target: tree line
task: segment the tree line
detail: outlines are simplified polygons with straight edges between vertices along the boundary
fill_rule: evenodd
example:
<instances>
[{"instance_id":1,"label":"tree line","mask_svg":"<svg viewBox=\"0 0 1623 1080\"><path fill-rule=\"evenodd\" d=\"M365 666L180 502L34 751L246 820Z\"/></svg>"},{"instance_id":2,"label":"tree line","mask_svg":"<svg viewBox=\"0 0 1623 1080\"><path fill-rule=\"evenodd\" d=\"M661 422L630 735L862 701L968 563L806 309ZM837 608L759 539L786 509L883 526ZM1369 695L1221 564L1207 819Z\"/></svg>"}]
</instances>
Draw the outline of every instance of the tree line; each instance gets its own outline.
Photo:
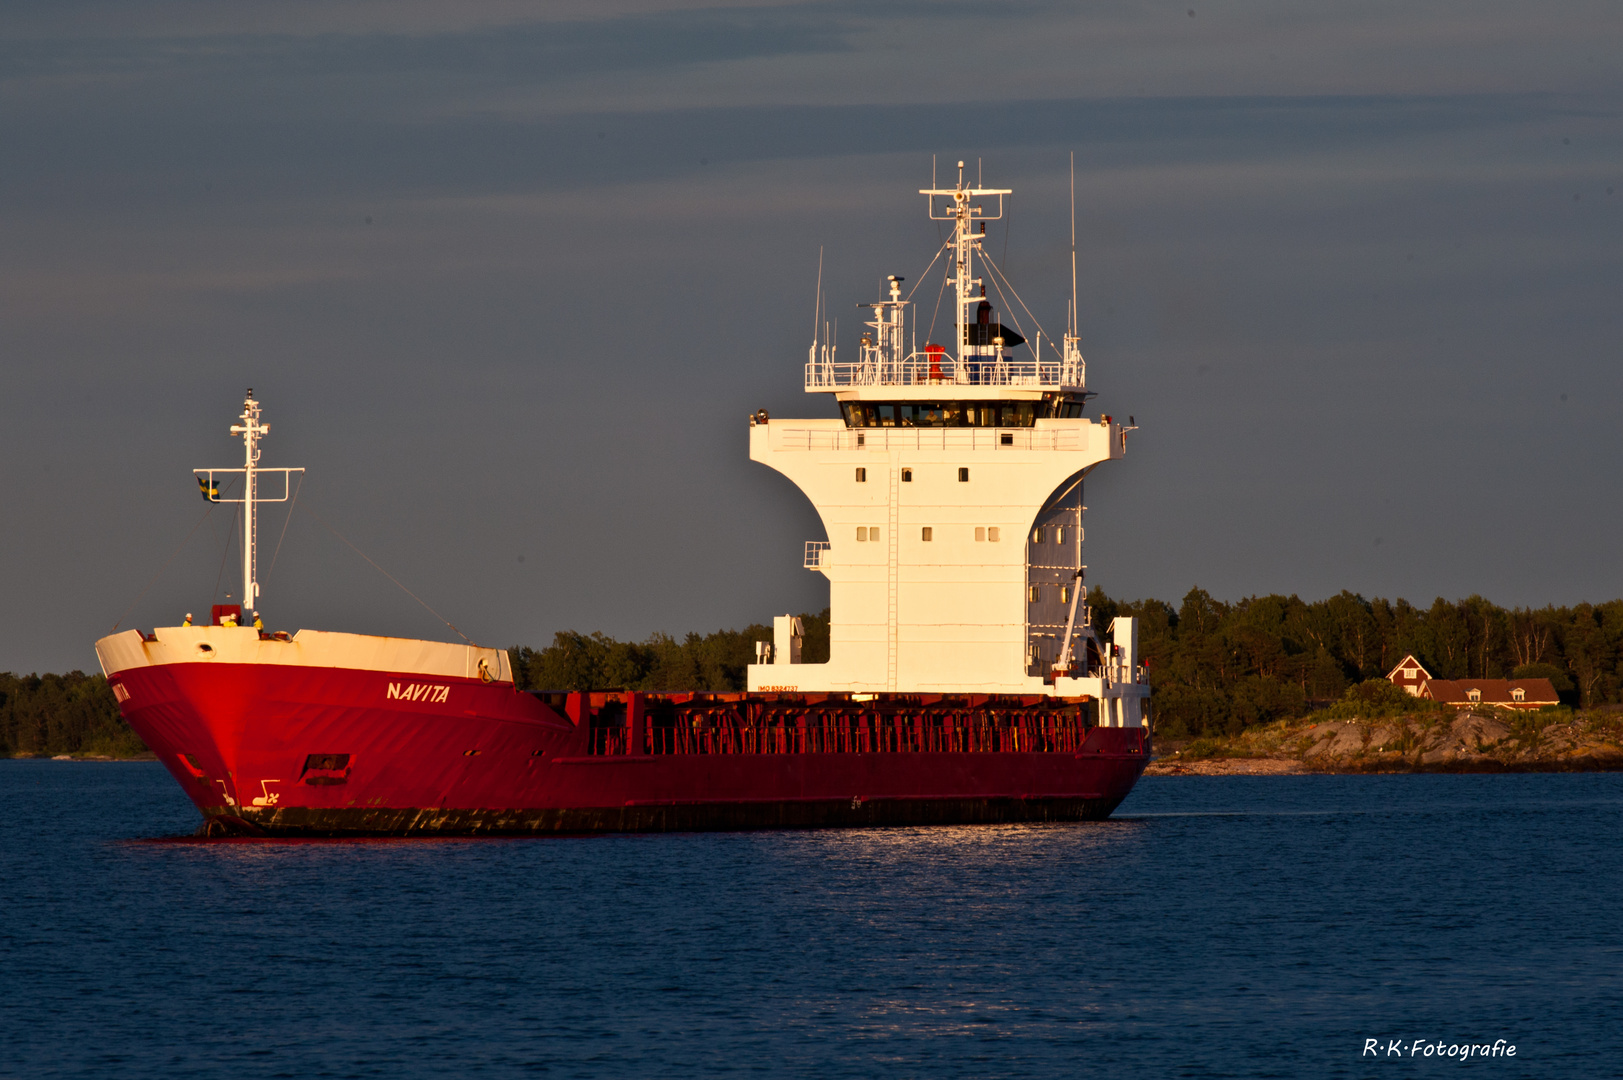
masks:
<instances>
[{"instance_id":1,"label":"tree line","mask_svg":"<svg viewBox=\"0 0 1623 1080\"><path fill-rule=\"evenodd\" d=\"M1104 631L1118 614L1139 616L1141 650L1153 689L1152 708L1157 733L1174 737L1232 734L1254 724L1299 717L1360 693L1361 682L1383 678L1406 654L1413 653L1437 679L1548 677L1567 704L1584 709L1623 702L1623 600L1567 607L1503 608L1477 596L1420 607L1403 600L1368 599L1347 591L1314 603L1276 594L1223 603L1197 587L1176 607L1161 600L1117 601L1095 588L1089 595L1094 625ZM745 689L746 667L755 660L756 642L773 639L770 625L755 623L743 629L623 642L599 633L558 632L546 648L514 647L509 652L517 687L527 690L735 691ZM123 721L104 677L72 672L65 675L0 675L0 754L134 753L141 744ZM820 663L829 657L829 611L803 615L803 662Z\"/></svg>"},{"instance_id":2,"label":"tree line","mask_svg":"<svg viewBox=\"0 0 1623 1080\"><path fill-rule=\"evenodd\" d=\"M128 756L142 752L146 748L123 720L104 676L74 671L68 673L20 676L0 671L0 756L17 755L85 753Z\"/></svg>"},{"instance_id":3,"label":"tree line","mask_svg":"<svg viewBox=\"0 0 1623 1080\"><path fill-rule=\"evenodd\" d=\"M1365 680L1381 679L1410 652L1438 679L1548 677L1566 704L1586 708L1623 701L1623 600L1569 607L1503 608L1477 596L1451 602L1439 598L1424 609L1405 600L1368 599L1347 591L1315 603L1276 594L1223 603L1197 587L1176 607L1161 600L1117 601L1095 588L1089 595L1094 625L1104 632L1117 615L1139 616L1141 654L1147 663L1157 732L1173 737L1232 734L1254 724L1302 716L1352 696L1361 704L1373 700ZM743 630L689 635L680 642L661 634L642 642L621 642L603 635L560 632L546 649L516 648L511 651L516 682L524 689L742 690L746 666L754 660L754 641L772 639L772 627L757 623ZM828 609L802 618L806 631L804 662L819 663L828 657Z\"/></svg>"},{"instance_id":4,"label":"tree line","mask_svg":"<svg viewBox=\"0 0 1623 1080\"><path fill-rule=\"evenodd\" d=\"M1115 602L1096 589L1090 596L1095 626L1106 627L1117 614L1140 618L1140 650L1149 668L1156 731L1173 736L1232 734L1254 724L1301 716L1345 697L1365 680L1381 679L1409 653L1418 658L1435 679L1549 677L1565 704L1586 708L1623 701L1623 600L1567 607L1503 608L1477 596L1452 602L1439 598L1424 609L1405 600L1368 599L1347 591L1316 603L1276 594L1222 603L1199 588L1190 590L1177 608L1158 600Z\"/></svg>"}]
</instances>

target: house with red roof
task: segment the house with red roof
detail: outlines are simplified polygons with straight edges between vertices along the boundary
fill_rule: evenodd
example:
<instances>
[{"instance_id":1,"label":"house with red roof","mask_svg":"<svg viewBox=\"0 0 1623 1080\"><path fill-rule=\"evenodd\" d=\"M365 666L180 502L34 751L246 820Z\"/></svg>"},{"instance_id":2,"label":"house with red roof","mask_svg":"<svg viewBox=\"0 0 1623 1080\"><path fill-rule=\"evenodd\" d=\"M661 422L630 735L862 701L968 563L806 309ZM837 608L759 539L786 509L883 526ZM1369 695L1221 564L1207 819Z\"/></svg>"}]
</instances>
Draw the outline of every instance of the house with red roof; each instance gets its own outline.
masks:
<instances>
[{"instance_id":1,"label":"house with red roof","mask_svg":"<svg viewBox=\"0 0 1623 1080\"><path fill-rule=\"evenodd\" d=\"M1465 708L1481 705L1514 709L1535 709L1559 704L1558 694L1548 678L1439 680L1434 678L1413 655L1409 654L1392 669L1386 678L1413 696Z\"/></svg>"},{"instance_id":2,"label":"house with red roof","mask_svg":"<svg viewBox=\"0 0 1623 1080\"><path fill-rule=\"evenodd\" d=\"M1559 698L1550 680L1545 677L1513 680L1492 679L1444 680L1429 679L1422 690L1420 697L1464 708L1480 705L1516 709L1536 709L1559 704Z\"/></svg>"},{"instance_id":3,"label":"house with red roof","mask_svg":"<svg viewBox=\"0 0 1623 1080\"><path fill-rule=\"evenodd\" d=\"M1432 677L1412 654L1407 654L1387 676L1388 680L1403 689L1412 696L1420 697L1424 686Z\"/></svg>"}]
</instances>

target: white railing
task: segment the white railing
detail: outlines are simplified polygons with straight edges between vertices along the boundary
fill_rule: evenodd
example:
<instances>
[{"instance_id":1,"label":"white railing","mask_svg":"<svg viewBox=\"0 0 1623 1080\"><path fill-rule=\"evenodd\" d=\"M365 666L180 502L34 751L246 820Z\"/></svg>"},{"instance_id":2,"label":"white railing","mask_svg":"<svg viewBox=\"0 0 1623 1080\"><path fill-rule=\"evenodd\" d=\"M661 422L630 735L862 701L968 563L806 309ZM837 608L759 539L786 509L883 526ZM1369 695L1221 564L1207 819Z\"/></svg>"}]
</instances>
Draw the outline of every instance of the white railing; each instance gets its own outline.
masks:
<instances>
[{"instance_id":1,"label":"white railing","mask_svg":"<svg viewBox=\"0 0 1623 1080\"><path fill-rule=\"evenodd\" d=\"M825 566L831 546L830 542L807 541L805 544L804 567L809 570L820 570Z\"/></svg>"},{"instance_id":2,"label":"white railing","mask_svg":"<svg viewBox=\"0 0 1623 1080\"><path fill-rule=\"evenodd\" d=\"M971 356L959 361L943 354L915 353L900 361L876 359L857 363L814 361L805 365L805 387L808 391L860 386L1011 386L1060 390L1085 388L1085 364L1079 357L1063 361L1016 360Z\"/></svg>"},{"instance_id":3,"label":"white railing","mask_svg":"<svg viewBox=\"0 0 1623 1080\"><path fill-rule=\"evenodd\" d=\"M996 449L1081 451L1090 448L1090 433L1081 427L1058 429L956 427L883 427L812 429L781 427L776 422L773 426L773 450L846 450L869 449L934 450L989 450Z\"/></svg>"}]
</instances>

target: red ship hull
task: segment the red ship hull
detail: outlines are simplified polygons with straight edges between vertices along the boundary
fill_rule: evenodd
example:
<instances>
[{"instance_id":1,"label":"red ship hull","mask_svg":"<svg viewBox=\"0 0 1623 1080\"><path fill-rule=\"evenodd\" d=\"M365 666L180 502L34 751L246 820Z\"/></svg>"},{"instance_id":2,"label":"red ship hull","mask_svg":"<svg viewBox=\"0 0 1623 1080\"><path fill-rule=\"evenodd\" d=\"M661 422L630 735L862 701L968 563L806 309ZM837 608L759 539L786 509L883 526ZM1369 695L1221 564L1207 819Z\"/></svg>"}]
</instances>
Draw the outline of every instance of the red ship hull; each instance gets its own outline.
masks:
<instances>
[{"instance_id":1,"label":"red ship hull","mask_svg":"<svg viewBox=\"0 0 1623 1080\"><path fill-rule=\"evenodd\" d=\"M882 695L861 703L845 695L534 695L516 691L511 683L381 671L269 664L191 663L134 667L111 675L125 716L202 812L209 835L470 835L1102 819L1129 793L1149 759L1144 728L1093 727L1086 703L1051 699Z\"/></svg>"}]
</instances>

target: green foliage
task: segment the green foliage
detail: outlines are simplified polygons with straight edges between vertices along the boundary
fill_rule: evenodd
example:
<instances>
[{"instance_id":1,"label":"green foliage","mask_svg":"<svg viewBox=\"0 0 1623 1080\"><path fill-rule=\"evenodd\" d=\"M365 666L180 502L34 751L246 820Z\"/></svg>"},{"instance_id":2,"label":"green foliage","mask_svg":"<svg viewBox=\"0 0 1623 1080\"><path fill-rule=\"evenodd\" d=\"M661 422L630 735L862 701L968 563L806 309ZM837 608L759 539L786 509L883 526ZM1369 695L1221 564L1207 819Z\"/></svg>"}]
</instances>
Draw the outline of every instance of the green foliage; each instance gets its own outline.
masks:
<instances>
[{"instance_id":1,"label":"green foliage","mask_svg":"<svg viewBox=\"0 0 1623 1080\"><path fill-rule=\"evenodd\" d=\"M1324 713L1326 719L1369 719L1431 713L1449 710L1451 706L1417 698L1384 678L1371 678L1349 687L1342 700L1330 706Z\"/></svg>"},{"instance_id":2,"label":"green foliage","mask_svg":"<svg viewBox=\"0 0 1623 1080\"><path fill-rule=\"evenodd\" d=\"M1202 760L1217 756L1224 750L1223 744L1214 739L1202 738L1194 740L1180 750L1178 756L1184 760Z\"/></svg>"},{"instance_id":3,"label":"green foliage","mask_svg":"<svg viewBox=\"0 0 1623 1080\"><path fill-rule=\"evenodd\" d=\"M521 689L564 691L624 689L648 691L733 691L745 689L746 667L755 661L755 642L773 640L773 627L754 623L742 631L719 630L704 636L691 632L681 641L659 633L642 642L620 642L599 632L587 636L573 631L558 631L551 646L540 650L517 646L509 651L516 683ZM805 663L825 663L829 650L828 610L819 615L801 615L804 633L802 658Z\"/></svg>"},{"instance_id":4,"label":"green foliage","mask_svg":"<svg viewBox=\"0 0 1623 1080\"><path fill-rule=\"evenodd\" d=\"M146 748L123 720L104 676L75 671L60 675L55 674L19 676L0 672L0 755L104 754L111 756L134 756Z\"/></svg>"},{"instance_id":5,"label":"green foliage","mask_svg":"<svg viewBox=\"0 0 1623 1080\"><path fill-rule=\"evenodd\" d=\"M1550 681L1554 689L1560 693L1575 691L1575 685L1563 670L1551 663L1532 663L1519 665L1511 671L1510 679L1525 679L1544 678Z\"/></svg>"},{"instance_id":6,"label":"green foliage","mask_svg":"<svg viewBox=\"0 0 1623 1080\"><path fill-rule=\"evenodd\" d=\"M1429 715L1436 707L1413 698L1375 700L1367 695L1388 693L1374 688L1406 654L1413 653L1436 678L1546 677L1556 686L1564 702L1587 709L1623 699L1623 599L1599 605L1504 609L1476 595L1454 603L1439 598L1423 609L1403 600L1368 599L1348 591L1312 604L1294 596L1267 595L1227 603L1193 588L1176 608L1161 601L1118 602L1094 590L1090 597L1095 626L1104 627L1115 614L1140 616L1140 645L1154 689L1157 731L1173 738L1226 735L1265 721L1296 718L1326 707L1336 716ZM1346 691L1365 686L1356 700L1347 699Z\"/></svg>"}]
</instances>

